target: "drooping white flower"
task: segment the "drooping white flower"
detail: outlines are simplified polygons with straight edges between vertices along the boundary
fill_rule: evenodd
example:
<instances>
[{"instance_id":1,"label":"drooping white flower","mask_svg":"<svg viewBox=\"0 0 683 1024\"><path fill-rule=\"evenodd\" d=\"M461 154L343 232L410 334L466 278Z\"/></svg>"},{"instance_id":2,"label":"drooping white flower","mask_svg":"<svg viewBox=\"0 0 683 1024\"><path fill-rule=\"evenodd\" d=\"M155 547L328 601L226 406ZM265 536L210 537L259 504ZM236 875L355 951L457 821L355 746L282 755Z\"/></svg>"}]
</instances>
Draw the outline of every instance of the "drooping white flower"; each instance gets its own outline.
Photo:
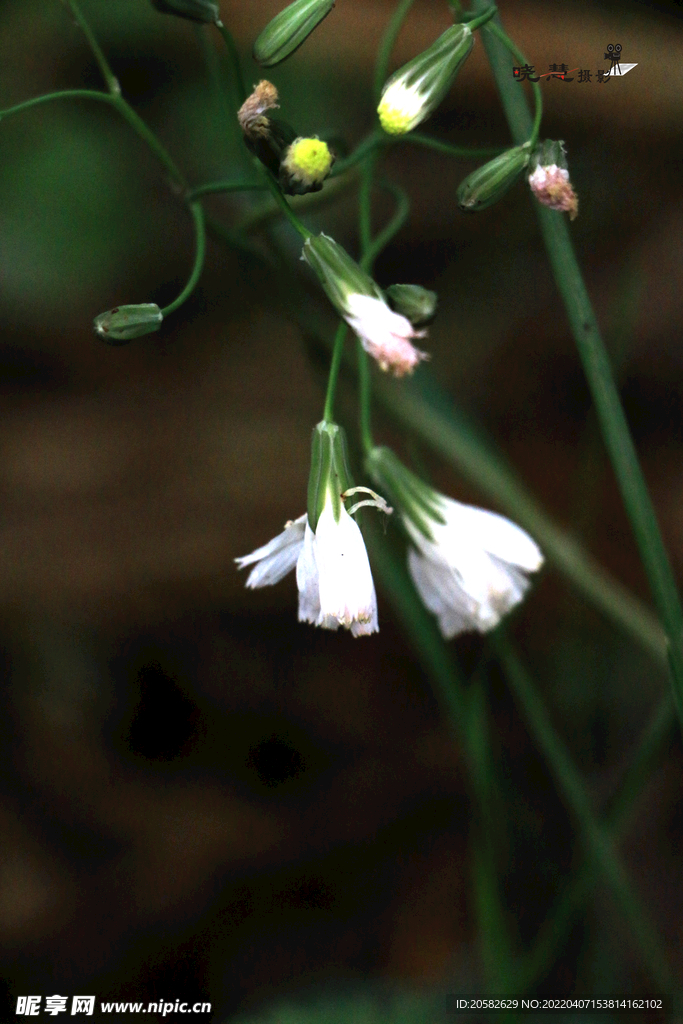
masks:
<instances>
[{"instance_id":1,"label":"drooping white flower","mask_svg":"<svg viewBox=\"0 0 683 1024\"><path fill-rule=\"evenodd\" d=\"M327 504L321 512L315 533L310 527L306 514L286 524L284 531L268 543L248 555L235 559L239 569L256 562L246 582L247 587L256 588L277 583L295 567L299 599L298 619L328 629L336 630L341 624L355 636L367 635L378 631L377 601L366 549L359 527L342 505L339 523L335 521L331 504Z\"/></svg>"},{"instance_id":2,"label":"drooping white flower","mask_svg":"<svg viewBox=\"0 0 683 1024\"><path fill-rule=\"evenodd\" d=\"M392 512L385 502L372 491L373 499L360 502L347 511L344 499L359 491L369 491L364 487L352 487L346 459L346 440L342 428L330 421L321 421L313 431L308 513L285 525L284 531L268 543L248 555L235 559L239 568L256 563L247 580L247 587L259 587L276 583L295 567L299 599L298 619L328 629L336 630L341 625L355 636L368 635L378 631L377 601L372 575L362 534L352 515L361 505L374 505L385 512Z\"/></svg>"},{"instance_id":3,"label":"drooping white flower","mask_svg":"<svg viewBox=\"0 0 683 1024\"><path fill-rule=\"evenodd\" d=\"M413 544L408 553L408 567L419 594L427 608L437 617L441 633L447 639L467 630L486 632L494 628L522 599L529 586L527 574L539 570L544 559L537 545L525 531L501 515L461 503L434 492L436 516L429 516L427 524L432 538L426 537L407 515L402 517Z\"/></svg>"},{"instance_id":4,"label":"drooping white flower","mask_svg":"<svg viewBox=\"0 0 683 1024\"><path fill-rule=\"evenodd\" d=\"M334 239L322 233L305 240L302 257L312 267L331 301L359 338L363 347L378 363L381 369L400 377L412 372L418 363L428 358L428 354L412 346L412 339L426 337L426 330L417 331L408 318L392 310L384 299L382 292L373 280Z\"/></svg>"},{"instance_id":5,"label":"drooping white flower","mask_svg":"<svg viewBox=\"0 0 683 1024\"><path fill-rule=\"evenodd\" d=\"M428 354L412 346L412 339L426 337L426 330L417 331L406 317L390 309L382 299L360 294L349 294L346 301L347 310L344 314L345 319L359 338L364 349L376 360L383 371L390 371L394 376L399 377L412 373L416 365L429 358Z\"/></svg>"},{"instance_id":6,"label":"drooping white flower","mask_svg":"<svg viewBox=\"0 0 683 1024\"><path fill-rule=\"evenodd\" d=\"M302 552L297 563L297 584L299 591L299 620L330 629L337 629L340 624L350 630L353 636L367 635L378 631L377 600L366 549L359 527L342 505L339 522L335 521L332 505L327 503L320 515L315 534L307 523Z\"/></svg>"},{"instance_id":7,"label":"drooping white flower","mask_svg":"<svg viewBox=\"0 0 683 1024\"><path fill-rule=\"evenodd\" d=\"M542 553L534 541L524 530L501 515L455 501L434 490L404 466L391 450L377 447L367 456L366 465L371 475L393 498L411 543L408 552L408 568L422 601L437 618L441 633L447 640L465 631L486 632L494 628L509 611L521 601L530 584L527 574L538 571L543 563Z\"/></svg>"}]
</instances>

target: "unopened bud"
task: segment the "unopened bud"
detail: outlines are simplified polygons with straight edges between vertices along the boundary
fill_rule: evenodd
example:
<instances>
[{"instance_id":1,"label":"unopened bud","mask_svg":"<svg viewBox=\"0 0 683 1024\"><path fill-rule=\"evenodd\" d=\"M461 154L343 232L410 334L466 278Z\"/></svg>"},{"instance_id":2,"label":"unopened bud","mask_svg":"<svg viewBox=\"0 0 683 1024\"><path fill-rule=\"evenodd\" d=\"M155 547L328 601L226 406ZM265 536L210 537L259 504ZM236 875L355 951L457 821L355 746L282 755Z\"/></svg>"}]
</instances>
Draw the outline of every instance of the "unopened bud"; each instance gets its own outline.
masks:
<instances>
[{"instance_id":1,"label":"unopened bud","mask_svg":"<svg viewBox=\"0 0 683 1024\"><path fill-rule=\"evenodd\" d=\"M297 138L289 145L282 158L279 171L279 182L283 192L289 195L301 195L322 190L324 181L330 172L335 158L325 142L317 138Z\"/></svg>"},{"instance_id":2,"label":"unopened bud","mask_svg":"<svg viewBox=\"0 0 683 1024\"><path fill-rule=\"evenodd\" d=\"M427 323L432 320L435 314L438 298L436 293L417 285L405 284L395 284L386 288L386 294L393 310L406 317L413 325L417 326Z\"/></svg>"},{"instance_id":3,"label":"unopened bud","mask_svg":"<svg viewBox=\"0 0 683 1024\"><path fill-rule=\"evenodd\" d=\"M118 306L99 315L93 321L95 331L104 342L113 345L122 345L136 338L159 330L163 320L163 315L158 305L154 303L144 303Z\"/></svg>"},{"instance_id":4,"label":"unopened bud","mask_svg":"<svg viewBox=\"0 0 683 1024\"><path fill-rule=\"evenodd\" d=\"M519 178L530 160L530 144L528 142L508 150L471 173L458 187L456 194L459 207L465 212L474 212L484 209L493 204L504 195Z\"/></svg>"},{"instance_id":5,"label":"unopened bud","mask_svg":"<svg viewBox=\"0 0 683 1024\"><path fill-rule=\"evenodd\" d=\"M317 26L330 12L334 5L334 0L294 0L268 23L265 29L260 33L253 47L253 58L260 66L271 67L281 62L291 55L306 39Z\"/></svg>"},{"instance_id":6,"label":"unopened bud","mask_svg":"<svg viewBox=\"0 0 683 1024\"><path fill-rule=\"evenodd\" d=\"M379 120L384 131L390 134L403 134L409 132L429 116L447 94L460 67L471 51L474 39L470 28L461 23L450 27L426 50L405 65L389 78L384 87L378 109Z\"/></svg>"},{"instance_id":7,"label":"unopened bud","mask_svg":"<svg viewBox=\"0 0 683 1024\"><path fill-rule=\"evenodd\" d=\"M531 162L532 171L528 180L532 191L540 203L552 209L562 212L569 212L570 220L574 220L578 213L578 199L569 180L569 172L567 168L566 153L563 142L547 140L538 145Z\"/></svg>"},{"instance_id":8,"label":"unopened bud","mask_svg":"<svg viewBox=\"0 0 683 1024\"><path fill-rule=\"evenodd\" d=\"M212 0L151 0L152 4L158 11L182 17L200 23L217 23L220 19L220 11L217 3Z\"/></svg>"}]
</instances>

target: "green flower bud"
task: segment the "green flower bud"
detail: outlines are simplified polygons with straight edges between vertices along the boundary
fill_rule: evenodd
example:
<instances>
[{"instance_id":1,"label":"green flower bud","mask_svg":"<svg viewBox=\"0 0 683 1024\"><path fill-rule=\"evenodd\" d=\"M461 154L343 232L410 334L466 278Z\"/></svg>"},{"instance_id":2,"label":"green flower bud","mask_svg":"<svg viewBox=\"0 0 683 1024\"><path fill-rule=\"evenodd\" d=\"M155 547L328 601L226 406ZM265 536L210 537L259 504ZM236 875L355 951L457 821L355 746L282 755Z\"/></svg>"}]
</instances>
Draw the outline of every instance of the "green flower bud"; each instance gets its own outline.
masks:
<instances>
[{"instance_id":1,"label":"green flower bud","mask_svg":"<svg viewBox=\"0 0 683 1024\"><path fill-rule=\"evenodd\" d=\"M414 325L420 325L428 322L434 317L438 300L437 294L420 286L407 284L396 284L388 287L386 293L391 306L395 311L404 316Z\"/></svg>"},{"instance_id":2,"label":"green flower bud","mask_svg":"<svg viewBox=\"0 0 683 1024\"><path fill-rule=\"evenodd\" d=\"M200 23L217 23L220 19L220 11L217 3L212 0L151 0L152 4L158 11L182 17Z\"/></svg>"},{"instance_id":3,"label":"green flower bud","mask_svg":"<svg viewBox=\"0 0 683 1024\"><path fill-rule=\"evenodd\" d=\"M294 0L268 23L265 29L260 33L253 47L253 58L260 66L271 67L281 62L291 55L306 39L317 26L330 12L334 5L334 0Z\"/></svg>"},{"instance_id":4,"label":"green flower bud","mask_svg":"<svg viewBox=\"0 0 683 1024\"><path fill-rule=\"evenodd\" d=\"M94 320L94 329L101 339L108 344L115 345L122 345L138 337L158 331L163 321L163 316L158 305L154 303L144 303L118 306L99 315Z\"/></svg>"},{"instance_id":5,"label":"green flower bud","mask_svg":"<svg viewBox=\"0 0 683 1024\"><path fill-rule=\"evenodd\" d=\"M334 160L334 156L325 142L317 138L300 138L294 140L284 153L279 170L279 181L282 191L289 195L301 195L322 190L324 181L330 173Z\"/></svg>"},{"instance_id":6,"label":"green flower bud","mask_svg":"<svg viewBox=\"0 0 683 1024\"><path fill-rule=\"evenodd\" d=\"M310 236L304 243L302 257L311 267L317 275L323 287L334 306L345 316L348 311L348 296L356 294L382 299L382 293L375 283L334 239L322 233L316 236Z\"/></svg>"},{"instance_id":7,"label":"green flower bud","mask_svg":"<svg viewBox=\"0 0 683 1024\"><path fill-rule=\"evenodd\" d=\"M456 193L458 205L465 212L475 212L486 208L502 197L519 178L529 162L530 156L530 142L522 145L512 148L472 172L459 186Z\"/></svg>"},{"instance_id":8,"label":"green flower bud","mask_svg":"<svg viewBox=\"0 0 683 1024\"><path fill-rule=\"evenodd\" d=\"M447 94L460 67L470 53L474 42L472 32L467 25L459 24L448 28L429 48L409 62L388 79L383 89L378 109L378 114L382 128L389 134L403 134L409 132L429 116Z\"/></svg>"},{"instance_id":9,"label":"green flower bud","mask_svg":"<svg viewBox=\"0 0 683 1024\"><path fill-rule=\"evenodd\" d=\"M340 521L343 502L340 496L352 486L350 472L348 466L347 443L344 429L335 423L323 421L317 424L313 431L311 465L308 488L308 521L311 529L315 532L321 512L326 505L331 506L335 522Z\"/></svg>"}]
</instances>

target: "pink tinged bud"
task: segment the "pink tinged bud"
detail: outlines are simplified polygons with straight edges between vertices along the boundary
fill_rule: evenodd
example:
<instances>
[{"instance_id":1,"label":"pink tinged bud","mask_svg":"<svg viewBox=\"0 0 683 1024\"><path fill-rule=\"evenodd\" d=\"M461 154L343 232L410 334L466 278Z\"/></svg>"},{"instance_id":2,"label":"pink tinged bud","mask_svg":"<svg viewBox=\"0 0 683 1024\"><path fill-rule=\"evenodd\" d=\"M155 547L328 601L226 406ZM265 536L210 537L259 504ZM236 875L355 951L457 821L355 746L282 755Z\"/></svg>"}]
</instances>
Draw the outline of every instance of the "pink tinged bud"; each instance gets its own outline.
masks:
<instances>
[{"instance_id":1,"label":"pink tinged bud","mask_svg":"<svg viewBox=\"0 0 683 1024\"><path fill-rule=\"evenodd\" d=\"M569 171L553 164L548 166L539 165L529 177L529 184L532 191L540 203L554 210L562 212L569 212L570 220L574 220L578 213L578 199L569 180Z\"/></svg>"},{"instance_id":2,"label":"pink tinged bud","mask_svg":"<svg viewBox=\"0 0 683 1024\"><path fill-rule=\"evenodd\" d=\"M411 339L426 337L426 330L417 331L406 317L391 310L382 299L356 293L348 295L345 302L345 318L360 340L364 350L376 360L382 370L391 373L398 378L411 374L420 362L429 358L428 354L414 347Z\"/></svg>"}]
</instances>

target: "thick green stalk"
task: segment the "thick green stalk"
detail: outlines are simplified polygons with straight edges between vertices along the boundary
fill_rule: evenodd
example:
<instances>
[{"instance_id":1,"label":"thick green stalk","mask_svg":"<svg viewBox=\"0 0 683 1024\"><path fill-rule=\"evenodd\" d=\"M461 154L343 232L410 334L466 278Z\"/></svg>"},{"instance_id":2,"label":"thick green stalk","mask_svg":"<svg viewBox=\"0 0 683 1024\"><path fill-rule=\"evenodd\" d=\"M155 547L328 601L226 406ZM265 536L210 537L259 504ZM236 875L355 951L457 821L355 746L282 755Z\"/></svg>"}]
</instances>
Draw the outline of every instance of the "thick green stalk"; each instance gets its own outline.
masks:
<instances>
[{"instance_id":1,"label":"thick green stalk","mask_svg":"<svg viewBox=\"0 0 683 1024\"><path fill-rule=\"evenodd\" d=\"M575 255L566 222L561 214L536 204L542 233L557 285L563 300L594 402L604 441L618 481L625 507L631 523L657 608L668 638L668 657L671 670L674 700L679 719L683 727L683 613L673 574L616 386L608 357ZM531 130L531 119L522 91L510 75L506 47L496 36L493 22L481 33L514 140L519 143L528 138ZM473 0L474 9L484 9L486 0Z\"/></svg>"},{"instance_id":2,"label":"thick green stalk","mask_svg":"<svg viewBox=\"0 0 683 1024\"><path fill-rule=\"evenodd\" d=\"M491 638L491 643L498 654L517 704L538 746L551 769L566 801L578 821L591 856L604 877L629 924L643 954L653 981L659 986L660 992L668 994L673 991L673 979L668 963L666 948L652 925L615 849L608 831L596 818L588 792L561 739L546 714L543 705L529 676L503 632L499 629Z\"/></svg>"}]
</instances>

